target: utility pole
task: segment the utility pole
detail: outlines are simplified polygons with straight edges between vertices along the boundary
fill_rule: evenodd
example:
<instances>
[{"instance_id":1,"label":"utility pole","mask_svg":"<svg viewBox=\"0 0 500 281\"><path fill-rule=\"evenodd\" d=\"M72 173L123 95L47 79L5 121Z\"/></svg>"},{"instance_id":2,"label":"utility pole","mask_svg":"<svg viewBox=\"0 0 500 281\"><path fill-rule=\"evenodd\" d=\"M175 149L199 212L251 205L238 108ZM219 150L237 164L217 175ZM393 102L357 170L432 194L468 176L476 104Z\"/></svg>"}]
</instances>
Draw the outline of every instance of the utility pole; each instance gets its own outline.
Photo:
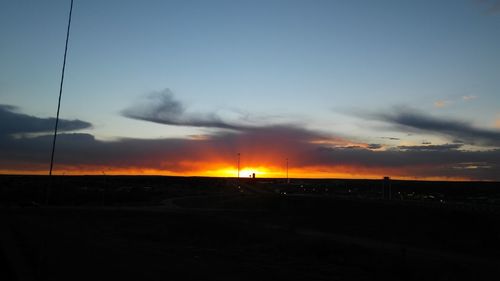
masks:
<instances>
[{"instance_id":1,"label":"utility pole","mask_svg":"<svg viewBox=\"0 0 500 281\"><path fill-rule=\"evenodd\" d=\"M289 172L288 174L289 165L288 158L286 158L286 181L288 185L290 183L289 178Z\"/></svg>"},{"instance_id":2,"label":"utility pole","mask_svg":"<svg viewBox=\"0 0 500 281\"><path fill-rule=\"evenodd\" d=\"M238 158L238 162L237 167L238 165L237 170L238 168L237 176L239 180L240 176L240 153L237 154Z\"/></svg>"}]
</instances>

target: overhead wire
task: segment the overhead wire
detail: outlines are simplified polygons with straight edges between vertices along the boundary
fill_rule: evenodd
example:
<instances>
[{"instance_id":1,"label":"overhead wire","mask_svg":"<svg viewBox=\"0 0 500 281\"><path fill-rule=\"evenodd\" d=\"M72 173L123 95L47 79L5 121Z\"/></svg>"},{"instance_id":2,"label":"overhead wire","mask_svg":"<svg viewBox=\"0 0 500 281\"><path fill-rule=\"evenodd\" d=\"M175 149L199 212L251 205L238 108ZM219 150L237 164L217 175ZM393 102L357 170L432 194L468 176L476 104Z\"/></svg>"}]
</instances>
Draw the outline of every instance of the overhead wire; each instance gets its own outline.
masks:
<instances>
[{"instance_id":1,"label":"overhead wire","mask_svg":"<svg viewBox=\"0 0 500 281\"><path fill-rule=\"evenodd\" d=\"M59 123L59 118L61 103L61 99L63 91L63 86L64 80L65 70L67 55L68 46L70 31L72 15L73 5L73 0L71 0L69 15L66 36L64 55L61 76L59 92L57 111L56 115L56 119L52 144L51 156L49 172L49 176L53 175L52 174L54 163L54 159L56 143L58 127Z\"/></svg>"}]
</instances>

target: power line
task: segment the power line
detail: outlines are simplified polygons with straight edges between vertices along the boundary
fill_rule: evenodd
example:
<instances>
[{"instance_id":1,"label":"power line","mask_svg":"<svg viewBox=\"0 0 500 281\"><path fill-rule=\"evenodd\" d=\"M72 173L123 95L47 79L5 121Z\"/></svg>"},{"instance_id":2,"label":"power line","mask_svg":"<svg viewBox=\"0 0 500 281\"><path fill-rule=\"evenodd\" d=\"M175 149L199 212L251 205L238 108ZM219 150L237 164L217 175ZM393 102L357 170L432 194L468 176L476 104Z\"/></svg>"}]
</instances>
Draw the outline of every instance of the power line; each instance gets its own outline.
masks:
<instances>
[{"instance_id":1,"label":"power line","mask_svg":"<svg viewBox=\"0 0 500 281\"><path fill-rule=\"evenodd\" d=\"M57 110L56 119L53 138L51 156L49 175L50 177L52 174L53 166L54 162L54 158L58 126L61 101L63 86L64 79L65 69L67 54L68 45L70 30L72 14L73 6L73 0L71 0L69 15L67 29L65 46L63 62L62 68L60 85L58 103Z\"/></svg>"}]
</instances>

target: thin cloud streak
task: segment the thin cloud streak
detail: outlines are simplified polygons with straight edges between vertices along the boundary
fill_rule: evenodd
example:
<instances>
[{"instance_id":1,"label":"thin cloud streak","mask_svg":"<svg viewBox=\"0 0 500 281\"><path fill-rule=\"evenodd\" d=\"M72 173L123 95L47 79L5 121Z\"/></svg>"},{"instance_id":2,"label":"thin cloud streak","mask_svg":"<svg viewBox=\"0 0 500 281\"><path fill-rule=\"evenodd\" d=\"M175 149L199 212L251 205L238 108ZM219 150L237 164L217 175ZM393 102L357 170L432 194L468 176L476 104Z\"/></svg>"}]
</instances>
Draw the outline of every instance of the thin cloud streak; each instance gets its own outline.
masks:
<instances>
[{"instance_id":1,"label":"thin cloud streak","mask_svg":"<svg viewBox=\"0 0 500 281\"><path fill-rule=\"evenodd\" d=\"M470 144L500 147L500 131L484 129L475 127L467 122L463 121L441 118L429 116L409 108L402 109L395 109L393 113L384 113L370 114L365 117L370 118L375 118L390 124L400 131L422 132L449 137L453 139L460 139Z\"/></svg>"},{"instance_id":2,"label":"thin cloud streak","mask_svg":"<svg viewBox=\"0 0 500 281\"><path fill-rule=\"evenodd\" d=\"M465 101L470 101L478 98L477 96L473 95L468 95L464 96L461 98Z\"/></svg>"},{"instance_id":3,"label":"thin cloud streak","mask_svg":"<svg viewBox=\"0 0 500 281\"><path fill-rule=\"evenodd\" d=\"M462 147L464 145L460 144L452 144L434 145L430 145L430 143L423 143L428 145L407 146L398 146L398 149L405 151L449 151L458 149Z\"/></svg>"}]
</instances>

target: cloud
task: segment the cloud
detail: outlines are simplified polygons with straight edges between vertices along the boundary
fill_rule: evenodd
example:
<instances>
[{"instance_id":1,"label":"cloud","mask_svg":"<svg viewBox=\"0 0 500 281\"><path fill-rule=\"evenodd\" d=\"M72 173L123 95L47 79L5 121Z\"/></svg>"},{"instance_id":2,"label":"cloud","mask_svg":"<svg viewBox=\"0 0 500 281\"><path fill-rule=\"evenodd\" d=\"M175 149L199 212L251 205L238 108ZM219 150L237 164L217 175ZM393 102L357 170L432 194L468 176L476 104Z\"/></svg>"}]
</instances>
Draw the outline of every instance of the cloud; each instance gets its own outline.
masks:
<instances>
[{"instance_id":1,"label":"cloud","mask_svg":"<svg viewBox=\"0 0 500 281\"><path fill-rule=\"evenodd\" d=\"M241 132L223 131L201 138L189 139L122 139L111 141L96 140L91 134L64 133L59 136L56 157L56 169L60 170L64 169L84 171L89 170L129 170L133 171L150 169L167 173L194 174L219 167L235 167L236 153L241 153L242 165L250 167L267 167L279 171L283 168L284 159L289 158L293 169L313 171L320 170L335 173L342 170L344 174L354 173L376 175L423 177L455 177L488 180L500 180L500 150L488 151L466 151L458 150L460 145L448 144L440 146L404 146L380 151L375 143L366 147L347 145L347 141L298 127L284 126L271 126L250 129ZM0 169L16 169L21 170L46 169L49 157L51 137L47 135L29 138L8 138L0 141ZM463 163L483 163L480 165L468 165Z\"/></svg>"},{"instance_id":2,"label":"cloud","mask_svg":"<svg viewBox=\"0 0 500 281\"><path fill-rule=\"evenodd\" d=\"M433 106L436 108L443 108L448 107L459 102L468 102L474 100L478 98L478 96L474 95L466 95L459 98L458 97L445 100L438 100L434 101Z\"/></svg>"},{"instance_id":3,"label":"cloud","mask_svg":"<svg viewBox=\"0 0 500 281\"><path fill-rule=\"evenodd\" d=\"M248 165L272 165L288 156L306 155L308 150L316 146L311 142L327 138L323 134L301 128L286 126L272 126L250 129L243 132L220 132L202 138L190 139L133 139L127 138L114 141L101 141L88 134L60 134L58 138L58 151L56 155L56 163L61 166L84 166L135 167L182 172L194 168L190 165L209 165L213 163L222 163L226 165L233 165L233 159L236 153L241 153ZM0 141L0 167L6 168L29 166L33 164L38 164L42 165L47 162L51 139L50 135L27 138L8 138Z\"/></svg>"},{"instance_id":4,"label":"cloud","mask_svg":"<svg viewBox=\"0 0 500 281\"><path fill-rule=\"evenodd\" d=\"M336 163L340 165L344 165L348 164L369 167L389 167L393 168L398 167L422 167L424 171L431 167L449 165L453 165L457 163L468 162L485 162L489 163L500 164L500 160L494 158L500 154L500 150L489 151L485 152L479 151L463 151L455 149L449 149L448 144L442 148L436 147L429 149L414 147L411 149L406 148L402 149L398 148L381 151L375 151L363 148L353 149L349 149L329 147L321 147L316 149L324 153L322 159L327 163ZM427 169L423 168L427 165Z\"/></svg>"},{"instance_id":5,"label":"cloud","mask_svg":"<svg viewBox=\"0 0 500 281\"><path fill-rule=\"evenodd\" d=\"M175 99L173 93L168 89L148 95L145 99L121 112L123 116L134 119L169 125L201 127L225 129L239 129L246 128L247 126L232 124L224 121L217 115L213 113L207 114L190 113L186 111L185 106L179 101Z\"/></svg>"},{"instance_id":6,"label":"cloud","mask_svg":"<svg viewBox=\"0 0 500 281\"><path fill-rule=\"evenodd\" d=\"M380 144L370 144L366 147L369 149L373 149L375 150L377 149L381 149L383 146Z\"/></svg>"},{"instance_id":7,"label":"cloud","mask_svg":"<svg viewBox=\"0 0 500 281\"><path fill-rule=\"evenodd\" d=\"M380 137L381 139L396 140L400 140L400 138L394 137Z\"/></svg>"},{"instance_id":8,"label":"cloud","mask_svg":"<svg viewBox=\"0 0 500 281\"><path fill-rule=\"evenodd\" d=\"M126 171L133 173L143 170L152 170L169 174L197 175L204 171L230 167L235 167L237 153L241 153L242 166L250 167L267 167L272 170L281 171L284 166L284 159L289 158L292 170L321 171L333 174L341 172L345 175L389 175L395 177L448 177L487 180L500 180L500 150L480 151L467 151L458 143L440 145L384 147L378 144L363 144L338 137L334 135L291 125L276 125L217 131L211 134L189 138L139 139L127 138L110 141L97 140L92 134L74 133L63 133L59 135L56 157L56 170L75 170L80 172L105 170ZM46 171L50 154L51 137L49 134L32 137L21 136L15 137L8 134L0 138L0 170ZM30 122L37 123L38 118L32 117Z\"/></svg>"},{"instance_id":9,"label":"cloud","mask_svg":"<svg viewBox=\"0 0 500 281\"><path fill-rule=\"evenodd\" d=\"M491 15L500 14L500 1L496 0L476 0L476 2L486 7L486 13Z\"/></svg>"},{"instance_id":10,"label":"cloud","mask_svg":"<svg viewBox=\"0 0 500 281\"><path fill-rule=\"evenodd\" d=\"M489 12L495 14L499 14L500 12L500 2L498 2L494 3L489 9Z\"/></svg>"},{"instance_id":11,"label":"cloud","mask_svg":"<svg viewBox=\"0 0 500 281\"><path fill-rule=\"evenodd\" d=\"M396 127L398 130L405 131L423 132L437 135L441 135L449 137L453 139L459 139L470 144L493 146L500 147L500 131L484 129L475 127L468 123L468 122L450 119L440 118L424 115L424 114L409 108L400 108L394 110L394 113L385 113L373 114L366 117L374 118L389 123Z\"/></svg>"},{"instance_id":12,"label":"cloud","mask_svg":"<svg viewBox=\"0 0 500 281\"><path fill-rule=\"evenodd\" d=\"M468 101L473 100L479 98L475 95L465 95L467 96L463 96L462 98L464 101Z\"/></svg>"},{"instance_id":13,"label":"cloud","mask_svg":"<svg viewBox=\"0 0 500 281\"><path fill-rule=\"evenodd\" d=\"M365 149L343 149L327 147L318 148L318 159L314 159L325 166L348 166L362 168L366 171L370 171L387 172L393 175L402 175L418 177L458 177L474 179L479 179L500 180L500 175L496 174L500 171L500 150L488 151L463 151L452 149L436 149L432 150L420 149L408 149L404 150L396 149L381 151L376 151ZM471 161L485 164L469 170L457 169L463 163L470 163Z\"/></svg>"},{"instance_id":14,"label":"cloud","mask_svg":"<svg viewBox=\"0 0 500 281\"><path fill-rule=\"evenodd\" d=\"M55 122L55 118L40 118L17 112L17 107L0 104L0 136L4 136L13 134L28 133L39 133L54 131ZM90 128L92 125L87 122L79 120L71 120L59 119L58 130L63 131L72 131Z\"/></svg>"},{"instance_id":15,"label":"cloud","mask_svg":"<svg viewBox=\"0 0 500 281\"><path fill-rule=\"evenodd\" d=\"M445 100L439 100L434 102L434 107L439 108L443 108L449 105L450 102Z\"/></svg>"},{"instance_id":16,"label":"cloud","mask_svg":"<svg viewBox=\"0 0 500 281\"><path fill-rule=\"evenodd\" d=\"M403 151L445 151L456 150L463 146L461 145L463 144L445 144L441 145L429 145L409 146L398 146L398 150L399 149Z\"/></svg>"}]
</instances>

